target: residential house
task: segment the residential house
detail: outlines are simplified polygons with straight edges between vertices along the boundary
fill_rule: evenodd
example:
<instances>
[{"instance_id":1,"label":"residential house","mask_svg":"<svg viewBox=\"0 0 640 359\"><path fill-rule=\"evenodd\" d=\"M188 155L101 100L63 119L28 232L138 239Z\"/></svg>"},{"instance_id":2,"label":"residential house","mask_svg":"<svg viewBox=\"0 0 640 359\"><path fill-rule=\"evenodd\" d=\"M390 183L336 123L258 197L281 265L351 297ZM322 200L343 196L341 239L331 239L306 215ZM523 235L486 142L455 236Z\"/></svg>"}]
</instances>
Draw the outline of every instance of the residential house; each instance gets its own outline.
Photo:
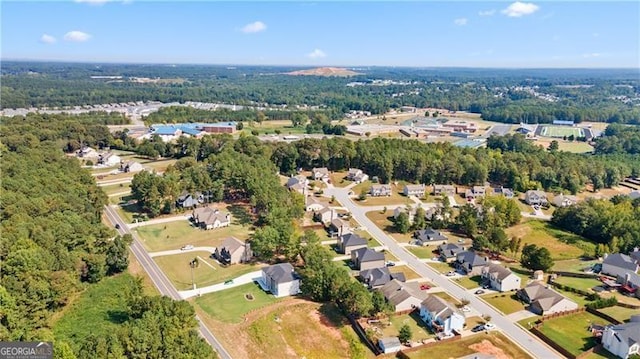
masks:
<instances>
[{"instance_id":1,"label":"residential house","mask_svg":"<svg viewBox=\"0 0 640 359\"><path fill-rule=\"evenodd\" d=\"M553 200L552 199L552 204L557 207L565 207L570 206L575 204L579 201L578 200L576 196L560 194L560 195L555 196Z\"/></svg>"},{"instance_id":2,"label":"residential house","mask_svg":"<svg viewBox=\"0 0 640 359\"><path fill-rule=\"evenodd\" d=\"M318 211L317 210L314 214L314 219L324 224L328 224L329 223L333 220L335 216L334 214L334 210L329 208L330 207L324 207Z\"/></svg>"},{"instance_id":3,"label":"residential house","mask_svg":"<svg viewBox=\"0 0 640 359\"><path fill-rule=\"evenodd\" d=\"M608 326L604 329L601 339L602 345L610 352L620 358L626 359L633 354L640 354L640 315L633 315L628 323Z\"/></svg>"},{"instance_id":4,"label":"residential house","mask_svg":"<svg viewBox=\"0 0 640 359\"><path fill-rule=\"evenodd\" d=\"M449 263L456 261L458 254L465 251L464 247L457 244L451 243L446 243L438 247L439 257L441 261Z\"/></svg>"},{"instance_id":5,"label":"residential house","mask_svg":"<svg viewBox=\"0 0 640 359\"><path fill-rule=\"evenodd\" d=\"M528 309L532 312L539 315L544 315L577 309L579 305L539 282L534 281L518 291L517 296L524 301L529 304Z\"/></svg>"},{"instance_id":6,"label":"residential house","mask_svg":"<svg viewBox=\"0 0 640 359\"><path fill-rule=\"evenodd\" d=\"M406 206L408 207L395 207L393 215L394 219L397 218L400 213L407 213L409 220L410 223L413 223L417 209L418 208Z\"/></svg>"},{"instance_id":7,"label":"residential house","mask_svg":"<svg viewBox=\"0 0 640 359\"><path fill-rule=\"evenodd\" d=\"M514 193L512 189L506 188L502 187L494 187L493 190L493 195L501 195L509 199L513 198L515 194Z\"/></svg>"},{"instance_id":8,"label":"residential house","mask_svg":"<svg viewBox=\"0 0 640 359\"><path fill-rule=\"evenodd\" d=\"M383 252L377 252L374 250L366 247L351 251L351 260L355 268L359 270L363 270L375 268L384 267L385 265L385 257Z\"/></svg>"},{"instance_id":9,"label":"residential house","mask_svg":"<svg viewBox=\"0 0 640 359\"><path fill-rule=\"evenodd\" d=\"M411 311L416 308L420 307L420 303L429 295L420 289L418 282L402 282L396 279L393 279L378 289L383 295L388 303L393 306L395 312L402 312Z\"/></svg>"},{"instance_id":10,"label":"residential house","mask_svg":"<svg viewBox=\"0 0 640 359\"><path fill-rule=\"evenodd\" d=\"M391 273L387 267L380 267L360 271L358 275L362 282L367 285L369 289L375 289L379 288L383 286L394 279L404 283L406 279L402 272L395 273Z\"/></svg>"},{"instance_id":11,"label":"residential house","mask_svg":"<svg viewBox=\"0 0 640 359\"><path fill-rule=\"evenodd\" d=\"M354 233L348 233L339 237L339 247L342 253L347 254L345 255L350 255L352 251L358 249L367 247L367 240Z\"/></svg>"},{"instance_id":12,"label":"residential house","mask_svg":"<svg viewBox=\"0 0 640 359\"><path fill-rule=\"evenodd\" d=\"M234 237L229 237L224 240L220 246L216 247L215 251L213 255L220 263L228 265L233 264L242 263L250 261L253 256L249 243L245 243Z\"/></svg>"},{"instance_id":13,"label":"residential house","mask_svg":"<svg viewBox=\"0 0 640 359\"><path fill-rule=\"evenodd\" d=\"M192 214L192 218L195 223L202 228L207 230L212 229L229 226L231 221L231 215L209 207L202 207L194 209Z\"/></svg>"},{"instance_id":14,"label":"residential house","mask_svg":"<svg viewBox=\"0 0 640 359\"><path fill-rule=\"evenodd\" d=\"M489 284L492 289L502 292L517 290L521 288L521 279L509 269L500 265L492 263L490 263L482 268L481 275L483 280Z\"/></svg>"},{"instance_id":15,"label":"residential house","mask_svg":"<svg viewBox=\"0 0 640 359\"><path fill-rule=\"evenodd\" d=\"M376 184L372 185L369 192L371 196L375 197L386 196L390 196L392 193L391 186L387 184Z\"/></svg>"},{"instance_id":16,"label":"residential house","mask_svg":"<svg viewBox=\"0 0 640 359\"><path fill-rule=\"evenodd\" d=\"M348 172L347 179L356 183L360 183L364 182L369 179L369 176L362 171L363 170L352 168L350 168Z\"/></svg>"},{"instance_id":17,"label":"residential house","mask_svg":"<svg viewBox=\"0 0 640 359\"><path fill-rule=\"evenodd\" d=\"M334 235L341 236L352 232L349 222L337 217L332 219L329 226L329 230L332 236Z\"/></svg>"},{"instance_id":18,"label":"residential house","mask_svg":"<svg viewBox=\"0 0 640 359\"><path fill-rule=\"evenodd\" d=\"M87 146L82 146L82 148L76 152L76 156L80 158L89 159L95 159L99 156L97 151L91 147Z\"/></svg>"},{"instance_id":19,"label":"residential house","mask_svg":"<svg viewBox=\"0 0 640 359\"><path fill-rule=\"evenodd\" d=\"M483 267L490 263L487 257L480 256L473 251L465 251L457 254L455 263L456 267L464 272L469 276L480 275Z\"/></svg>"},{"instance_id":20,"label":"residential house","mask_svg":"<svg viewBox=\"0 0 640 359\"><path fill-rule=\"evenodd\" d=\"M378 345L384 354L393 353L400 351L403 348L398 337L386 337L378 340Z\"/></svg>"},{"instance_id":21,"label":"residential house","mask_svg":"<svg viewBox=\"0 0 640 359\"><path fill-rule=\"evenodd\" d=\"M635 247L633 251L629 253L630 258L640 265L640 249L639 247Z\"/></svg>"},{"instance_id":22,"label":"residential house","mask_svg":"<svg viewBox=\"0 0 640 359\"><path fill-rule=\"evenodd\" d=\"M125 161L120 163L120 171L126 173L134 173L142 171L144 169L143 165L138 162L132 161Z\"/></svg>"},{"instance_id":23,"label":"residential house","mask_svg":"<svg viewBox=\"0 0 640 359\"><path fill-rule=\"evenodd\" d=\"M534 190L530 190L525 193L525 202L530 205L545 205L548 203L547 199L546 194L544 191Z\"/></svg>"},{"instance_id":24,"label":"residential house","mask_svg":"<svg viewBox=\"0 0 640 359\"><path fill-rule=\"evenodd\" d=\"M308 179L305 177L301 175L297 175L297 176L290 177L287 181L286 186L290 191L295 191L304 195L306 196L309 183Z\"/></svg>"},{"instance_id":25,"label":"residential house","mask_svg":"<svg viewBox=\"0 0 640 359\"><path fill-rule=\"evenodd\" d=\"M469 201L474 200L481 197L484 197L486 193L486 188L482 186L474 186L470 189L465 190L465 198Z\"/></svg>"},{"instance_id":26,"label":"residential house","mask_svg":"<svg viewBox=\"0 0 640 359\"><path fill-rule=\"evenodd\" d=\"M455 194L455 187L452 185L434 185L433 187L433 191L434 195L439 195L450 196Z\"/></svg>"},{"instance_id":27,"label":"residential house","mask_svg":"<svg viewBox=\"0 0 640 359\"><path fill-rule=\"evenodd\" d=\"M111 152L103 152L99 155L97 160L99 165L100 164L106 166L115 166L120 164L121 160L120 156L117 155Z\"/></svg>"},{"instance_id":28,"label":"residential house","mask_svg":"<svg viewBox=\"0 0 640 359\"><path fill-rule=\"evenodd\" d=\"M313 196L306 196L305 199L305 207L306 211L311 212L316 212L321 210L327 207L324 203L320 201L317 197Z\"/></svg>"},{"instance_id":29,"label":"residential house","mask_svg":"<svg viewBox=\"0 0 640 359\"><path fill-rule=\"evenodd\" d=\"M315 180L329 180L330 176L329 171L326 167L321 167L323 168L313 168L312 171L312 178Z\"/></svg>"},{"instance_id":30,"label":"residential house","mask_svg":"<svg viewBox=\"0 0 640 359\"><path fill-rule=\"evenodd\" d=\"M403 194L406 196L415 196L420 198L424 196L425 195L426 187L424 184L413 184L411 185L405 185L403 189Z\"/></svg>"},{"instance_id":31,"label":"residential house","mask_svg":"<svg viewBox=\"0 0 640 359\"><path fill-rule=\"evenodd\" d=\"M447 335L457 333L461 333L465 324L465 317L457 308L438 296L434 295L427 295L420 305L420 317L426 324L430 328L435 332L441 332Z\"/></svg>"},{"instance_id":32,"label":"residential house","mask_svg":"<svg viewBox=\"0 0 640 359\"><path fill-rule=\"evenodd\" d=\"M182 208L194 208L203 203L204 203L204 196L199 192L192 194L185 191L177 198L176 202L176 206Z\"/></svg>"},{"instance_id":33,"label":"residential house","mask_svg":"<svg viewBox=\"0 0 640 359\"><path fill-rule=\"evenodd\" d=\"M639 266L637 262L629 256L624 254L618 253L614 254L606 254L604 259L602 265L601 273L610 275L616 277L620 276L624 277L628 273L638 273Z\"/></svg>"},{"instance_id":34,"label":"residential house","mask_svg":"<svg viewBox=\"0 0 640 359\"><path fill-rule=\"evenodd\" d=\"M437 231L432 228L428 228L421 230L415 231L413 236L415 239L415 244L420 246L435 245L442 245L447 244L448 238L439 231Z\"/></svg>"},{"instance_id":35,"label":"residential house","mask_svg":"<svg viewBox=\"0 0 640 359\"><path fill-rule=\"evenodd\" d=\"M258 281L263 290L271 292L276 297L282 297L300 294L300 280L297 274L295 273L292 265L288 263L282 263L263 268L261 277Z\"/></svg>"}]
</instances>

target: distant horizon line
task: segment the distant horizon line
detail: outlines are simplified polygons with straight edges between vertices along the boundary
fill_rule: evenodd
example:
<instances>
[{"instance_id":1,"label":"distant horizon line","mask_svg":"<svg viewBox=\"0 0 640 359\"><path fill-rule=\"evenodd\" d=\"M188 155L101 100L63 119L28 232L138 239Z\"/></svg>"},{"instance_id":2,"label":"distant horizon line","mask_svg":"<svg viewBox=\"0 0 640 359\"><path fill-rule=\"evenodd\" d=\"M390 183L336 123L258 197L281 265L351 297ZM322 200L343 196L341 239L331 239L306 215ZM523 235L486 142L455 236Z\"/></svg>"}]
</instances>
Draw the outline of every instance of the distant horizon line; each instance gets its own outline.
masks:
<instances>
[{"instance_id":1,"label":"distant horizon line","mask_svg":"<svg viewBox=\"0 0 640 359\"><path fill-rule=\"evenodd\" d=\"M75 64L98 64L121 65L141 65L174 66L182 65L191 66L216 66L239 67L281 67L304 68L346 68L350 69L357 68L396 68L419 69L466 69L517 70L611 70L636 70L640 71L640 65L637 67L556 67L498 66L472 66L468 65L462 66L455 66L433 65L428 66L422 65L335 65L321 64L313 65L291 64L262 64L218 63L207 63L161 62L147 62L125 61L85 61L63 60L25 59L0 58L0 62L25 62L48 63Z\"/></svg>"}]
</instances>

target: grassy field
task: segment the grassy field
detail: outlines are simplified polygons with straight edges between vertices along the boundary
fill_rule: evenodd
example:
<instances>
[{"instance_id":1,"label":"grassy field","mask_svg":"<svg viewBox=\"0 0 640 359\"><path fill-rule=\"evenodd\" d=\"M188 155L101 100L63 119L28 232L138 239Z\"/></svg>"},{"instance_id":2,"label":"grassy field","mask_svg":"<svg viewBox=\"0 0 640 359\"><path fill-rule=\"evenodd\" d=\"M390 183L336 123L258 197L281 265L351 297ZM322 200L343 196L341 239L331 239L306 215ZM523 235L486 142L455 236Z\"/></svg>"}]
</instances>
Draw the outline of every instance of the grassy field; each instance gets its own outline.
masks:
<instances>
[{"instance_id":1,"label":"grassy field","mask_svg":"<svg viewBox=\"0 0 640 359\"><path fill-rule=\"evenodd\" d=\"M393 218L393 212L389 210L385 213L381 213L381 211L372 211L366 212L366 216L377 226L388 234L398 242L407 243L412 240L412 233L411 231L405 234L397 232L389 218Z\"/></svg>"},{"instance_id":2,"label":"grassy field","mask_svg":"<svg viewBox=\"0 0 640 359\"><path fill-rule=\"evenodd\" d=\"M437 246L409 246L404 248L406 248L406 249L417 257L420 258L432 258L438 254L433 253L437 248Z\"/></svg>"},{"instance_id":3,"label":"grassy field","mask_svg":"<svg viewBox=\"0 0 640 359\"><path fill-rule=\"evenodd\" d=\"M217 292L206 294L200 297L196 298L195 303L214 319L224 322L231 323L240 323L244 315L253 310L267 306L278 301L274 296L263 291L256 282ZM254 298L250 300L247 298L248 294Z\"/></svg>"},{"instance_id":4,"label":"grassy field","mask_svg":"<svg viewBox=\"0 0 640 359\"><path fill-rule=\"evenodd\" d=\"M441 273L447 273L452 270L454 269L449 263L439 262L427 262L427 264L435 270Z\"/></svg>"},{"instance_id":5,"label":"grassy field","mask_svg":"<svg viewBox=\"0 0 640 359\"><path fill-rule=\"evenodd\" d=\"M122 183L124 184L120 184L105 186L101 187L104 192L109 196L114 194L117 193L126 192L130 192L131 188L130 187L130 183Z\"/></svg>"},{"instance_id":6,"label":"grassy field","mask_svg":"<svg viewBox=\"0 0 640 359\"><path fill-rule=\"evenodd\" d=\"M192 289L191 269L188 264L196 257L200 262L198 267L193 269L193 277L197 287L201 287L219 283L239 276L260 269L263 265L236 264L226 267L221 267L216 261L209 258L210 253L201 251L190 251L176 255L154 257L154 260L178 290Z\"/></svg>"},{"instance_id":7,"label":"grassy field","mask_svg":"<svg viewBox=\"0 0 640 359\"><path fill-rule=\"evenodd\" d=\"M573 354L577 355L589 349L597 344L596 338L587 329L591 323L605 324L611 324L602 319L587 312L581 313L545 321L543 325L539 328L545 335L564 348Z\"/></svg>"},{"instance_id":8,"label":"grassy field","mask_svg":"<svg viewBox=\"0 0 640 359\"><path fill-rule=\"evenodd\" d=\"M503 357L508 357L514 359L528 359L533 357L530 356L502 334L496 331L493 332L478 334L467 337L463 339L434 346L408 353L409 358L414 359L453 358L469 355L478 352L485 352L493 354L501 353Z\"/></svg>"},{"instance_id":9,"label":"grassy field","mask_svg":"<svg viewBox=\"0 0 640 359\"><path fill-rule=\"evenodd\" d=\"M160 294L158 290L155 286L153 282L147 273L131 252L129 252L129 265L127 269L127 272L135 277L140 277L142 280L142 285L144 294L152 296Z\"/></svg>"},{"instance_id":10,"label":"grassy field","mask_svg":"<svg viewBox=\"0 0 640 359\"><path fill-rule=\"evenodd\" d=\"M381 322L378 327L381 331L382 337L398 336L400 330L405 324L410 327L413 334L411 340L419 342L425 339L434 338L435 336L426 326L420 317L417 311L415 311L409 314L397 315L392 315L389 322L385 321Z\"/></svg>"},{"instance_id":11,"label":"grassy field","mask_svg":"<svg viewBox=\"0 0 640 359\"><path fill-rule=\"evenodd\" d=\"M85 291L71 304L65 310L63 314L53 325L53 331L57 340L64 340L74 348L85 338L91 334L102 338L108 333L116 330L120 324L127 320L127 306L125 292L135 284L135 278L127 273L105 278L97 284L91 286Z\"/></svg>"},{"instance_id":12,"label":"grassy field","mask_svg":"<svg viewBox=\"0 0 640 359\"><path fill-rule=\"evenodd\" d=\"M594 244L581 237L576 235L553 227L550 223L539 221L531 220L509 228L505 231L509 237L518 237L522 238L522 245L531 244L548 248L554 259L558 260L579 258L585 253L593 253Z\"/></svg>"},{"instance_id":13,"label":"grassy field","mask_svg":"<svg viewBox=\"0 0 640 359\"><path fill-rule=\"evenodd\" d=\"M470 289L475 288L480 286L481 280L481 276L477 275L472 277L466 276L465 276L461 278L456 278L455 281L463 287L467 289Z\"/></svg>"},{"instance_id":14,"label":"grassy field","mask_svg":"<svg viewBox=\"0 0 640 359\"><path fill-rule=\"evenodd\" d=\"M616 319L621 322L628 321L631 316L639 313L639 309L634 309L617 306L612 307L604 308L597 310L608 315Z\"/></svg>"},{"instance_id":15,"label":"grassy field","mask_svg":"<svg viewBox=\"0 0 640 359\"><path fill-rule=\"evenodd\" d=\"M585 133L583 129L578 127L545 125L542 125L542 129L540 133L540 136L548 137L561 138L565 136L569 136L573 135L576 137L584 137Z\"/></svg>"},{"instance_id":16,"label":"grassy field","mask_svg":"<svg viewBox=\"0 0 640 359\"><path fill-rule=\"evenodd\" d=\"M348 172L346 171L339 171L337 172L331 172L330 175L331 183L336 187L345 187L349 185L353 182L346 179Z\"/></svg>"},{"instance_id":17,"label":"grassy field","mask_svg":"<svg viewBox=\"0 0 640 359\"><path fill-rule=\"evenodd\" d=\"M586 299L586 297L580 295L572 292L562 290L558 288L554 287L553 289L570 299L577 303L580 307L584 306L585 304L590 302Z\"/></svg>"},{"instance_id":18,"label":"grassy field","mask_svg":"<svg viewBox=\"0 0 640 359\"><path fill-rule=\"evenodd\" d=\"M589 291L591 288L602 285L600 281L594 278L581 278L561 276L555 280L555 282L575 288L580 290Z\"/></svg>"},{"instance_id":19,"label":"grassy field","mask_svg":"<svg viewBox=\"0 0 640 359\"><path fill-rule=\"evenodd\" d=\"M391 267L390 270L391 273L402 273L404 274L406 279L408 280L420 278L422 277L413 270L404 264L403 266L399 266Z\"/></svg>"},{"instance_id":20,"label":"grassy field","mask_svg":"<svg viewBox=\"0 0 640 359\"><path fill-rule=\"evenodd\" d=\"M511 293L501 293L501 294L485 296L482 297L484 300L506 315L520 311L525 309L525 305L523 304L515 298L515 294Z\"/></svg>"},{"instance_id":21,"label":"grassy field","mask_svg":"<svg viewBox=\"0 0 640 359\"><path fill-rule=\"evenodd\" d=\"M278 129L282 135L293 134L305 134L306 130L305 126L293 127L291 121L285 120L271 120L260 123L254 121L252 126L249 126L250 123L245 123L243 130L248 136L254 130L258 131L259 135L268 134L275 134Z\"/></svg>"},{"instance_id":22,"label":"grassy field","mask_svg":"<svg viewBox=\"0 0 640 359\"><path fill-rule=\"evenodd\" d=\"M588 260L590 261L579 259L569 259L571 260L555 261L552 270L557 271L563 271L570 272L583 273L584 268L590 267L594 264L600 262L596 260Z\"/></svg>"},{"instance_id":23,"label":"grassy field","mask_svg":"<svg viewBox=\"0 0 640 359\"><path fill-rule=\"evenodd\" d=\"M233 224L228 227L219 228L210 230L203 230L192 226L188 220L157 224L139 227L135 229L141 238L146 249L151 252L175 249L178 249L185 245L190 244L196 246L217 246L227 237L233 236L241 240L246 240L249 236L249 227Z\"/></svg>"}]
</instances>

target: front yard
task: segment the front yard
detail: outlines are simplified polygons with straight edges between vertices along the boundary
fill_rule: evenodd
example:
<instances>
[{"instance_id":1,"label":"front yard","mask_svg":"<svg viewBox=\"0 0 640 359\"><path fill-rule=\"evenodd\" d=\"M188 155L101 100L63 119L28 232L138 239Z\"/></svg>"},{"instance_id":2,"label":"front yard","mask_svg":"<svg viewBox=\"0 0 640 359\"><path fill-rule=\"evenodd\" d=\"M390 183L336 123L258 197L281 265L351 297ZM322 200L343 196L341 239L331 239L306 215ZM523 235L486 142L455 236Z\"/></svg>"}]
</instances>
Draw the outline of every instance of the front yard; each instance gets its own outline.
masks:
<instances>
[{"instance_id":1,"label":"front yard","mask_svg":"<svg viewBox=\"0 0 640 359\"><path fill-rule=\"evenodd\" d=\"M272 295L263 291L256 282L221 291L203 295L195 299L195 303L214 319L222 322L231 323L239 323L243 321L243 316L253 310L267 306L280 300ZM287 300L286 298L281 300Z\"/></svg>"},{"instance_id":2,"label":"front yard","mask_svg":"<svg viewBox=\"0 0 640 359\"><path fill-rule=\"evenodd\" d=\"M471 289L479 287L482 280L481 276L479 275L478 275L470 277L468 276L461 277L463 278L457 278L453 280L466 289Z\"/></svg>"},{"instance_id":3,"label":"front yard","mask_svg":"<svg viewBox=\"0 0 640 359\"><path fill-rule=\"evenodd\" d=\"M406 243L410 242L412 239L412 230L407 233L401 233L397 231L394 227L394 223L389 218L393 219L393 211L387 210L384 214L380 211L372 211L366 212L366 216L379 228L396 240L397 242Z\"/></svg>"},{"instance_id":4,"label":"front yard","mask_svg":"<svg viewBox=\"0 0 640 359\"><path fill-rule=\"evenodd\" d=\"M526 359L533 358L530 356L502 334L496 331L487 333L477 334L456 341L446 342L408 353L408 357L412 359L452 358L456 358L480 352L480 353L491 354L495 355L499 358Z\"/></svg>"},{"instance_id":5,"label":"front yard","mask_svg":"<svg viewBox=\"0 0 640 359\"><path fill-rule=\"evenodd\" d=\"M437 249L437 246L407 246L406 249L417 257L420 258L425 258L430 259L437 255L437 254L433 252Z\"/></svg>"},{"instance_id":6,"label":"front yard","mask_svg":"<svg viewBox=\"0 0 640 359\"><path fill-rule=\"evenodd\" d=\"M438 272L446 274L450 271L454 270L454 269L449 263L439 262L426 262L427 266L428 265Z\"/></svg>"},{"instance_id":7,"label":"front yard","mask_svg":"<svg viewBox=\"0 0 640 359\"><path fill-rule=\"evenodd\" d=\"M588 329L590 325L594 323L606 325L610 323L601 318L587 312L576 314L550 320L546 320L543 325L539 327L542 333L573 354L577 355L589 349L597 344L597 340Z\"/></svg>"},{"instance_id":8,"label":"front yard","mask_svg":"<svg viewBox=\"0 0 640 359\"><path fill-rule=\"evenodd\" d=\"M177 255L162 256L153 258L163 272L171 281L178 290L186 290L192 288L191 270L189 263L196 257L199 262L199 266L193 269L193 278L198 288L223 282L253 271L259 270L264 265L236 264L225 267L220 266L217 261L209 258L210 253L201 251L188 251Z\"/></svg>"},{"instance_id":9,"label":"front yard","mask_svg":"<svg viewBox=\"0 0 640 359\"><path fill-rule=\"evenodd\" d=\"M516 294L511 292L507 293L494 294L481 297L488 303L504 314L508 315L525 309L525 305L517 299Z\"/></svg>"},{"instance_id":10,"label":"front yard","mask_svg":"<svg viewBox=\"0 0 640 359\"><path fill-rule=\"evenodd\" d=\"M417 279L422 277L409 267L405 265L401 265L403 266L398 266L390 267L390 272L393 273L403 273L405 276L406 280Z\"/></svg>"}]
</instances>

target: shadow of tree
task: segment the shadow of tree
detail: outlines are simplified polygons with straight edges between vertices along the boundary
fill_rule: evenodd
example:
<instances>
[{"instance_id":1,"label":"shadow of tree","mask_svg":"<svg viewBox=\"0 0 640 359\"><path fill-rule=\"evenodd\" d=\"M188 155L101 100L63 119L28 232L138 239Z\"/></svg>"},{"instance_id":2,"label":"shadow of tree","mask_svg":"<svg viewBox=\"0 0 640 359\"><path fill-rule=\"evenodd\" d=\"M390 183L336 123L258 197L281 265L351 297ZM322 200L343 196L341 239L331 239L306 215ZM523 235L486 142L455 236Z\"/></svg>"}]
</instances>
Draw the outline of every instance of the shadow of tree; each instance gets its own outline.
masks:
<instances>
[{"instance_id":1,"label":"shadow of tree","mask_svg":"<svg viewBox=\"0 0 640 359\"><path fill-rule=\"evenodd\" d=\"M126 311L118 310L109 310L107 313L109 321L115 324L121 324L125 322L129 319L129 315Z\"/></svg>"},{"instance_id":2,"label":"shadow of tree","mask_svg":"<svg viewBox=\"0 0 640 359\"><path fill-rule=\"evenodd\" d=\"M234 224L243 225L243 226L247 225L251 225L253 223L251 214L248 212L244 206L236 205L231 205L227 208L232 215Z\"/></svg>"}]
</instances>

